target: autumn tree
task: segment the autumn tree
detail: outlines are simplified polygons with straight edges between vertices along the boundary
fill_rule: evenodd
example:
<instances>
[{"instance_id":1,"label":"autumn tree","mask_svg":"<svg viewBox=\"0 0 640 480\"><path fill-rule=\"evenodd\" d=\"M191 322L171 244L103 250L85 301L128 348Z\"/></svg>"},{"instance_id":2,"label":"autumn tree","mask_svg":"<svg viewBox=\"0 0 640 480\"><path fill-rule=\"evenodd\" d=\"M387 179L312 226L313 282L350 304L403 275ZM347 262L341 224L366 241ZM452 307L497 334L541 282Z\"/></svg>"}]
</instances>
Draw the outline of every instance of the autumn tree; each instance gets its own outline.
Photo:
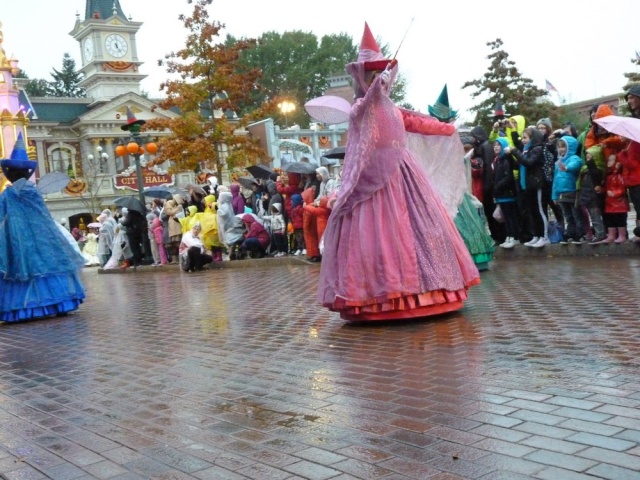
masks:
<instances>
[{"instance_id":1,"label":"autumn tree","mask_svg":"<svg viewBox=\"0 0 640 480\"><path fill-rule=\"evenodd\" d=\"M52 96L59 97L82 97L86 96L85 90L78 86L84 76L80 72L76 70L76 64L69 54L65 53L63 57L62 67L61 71L54 69L51 75L54 81L50 82Z\"/></svg>"},{"instance_id":2,"label":"autumn tree","mask_svg":"<svg viewBox=\"0 0 640 480\"><path fill-rule=\"evenodd\" d=\"M160 87L167 97L158 104L163 109L178 109L181 117L172 119L154 119L147 122L146 129L166 130L171 134L159 139L159 149L155 164L169 160L173 162L172 171L197 170L201 164L215 171L220 179L223 166L227 164L231 168L254 162L266 154L250 136L238 134L241 129L273 109L274 105L266 104L252 110L246 109L241 117L236 116L242 106L251 104L251 92L258 88L259 71L245 65L239 61L241 53L254 45L255 41L248 39L240 41L231 46L213 42L225 26L219 22L209 19L207 8L213 0L187 0L195 5L190 16L180 15L179 19L188 31L185 47L166 55L164 59L159 61L173 77L162 83Z\"/></svg>"},{"instance_id":3,"label":"autumn tree","mask_svg":"<svg viewBox=\"0 0 640 480\"><path fill-rule=\"evenodd\" d=\"M476 91L471 94L472 98L480 101L469 110L476 112L474 123L489 129L493 123L493 112L497 102L501 101L509 115L523 115L528 122L535 122L542 117L549 117L553 123L559 123L558 110L546 97L548 92L535 86L530 78L522 76L514 61L510 60L507 52L501 49L503 42L499 38L487 44L493 52L486 57L490 60L489 69L480 79L465 82L461 88L475 87Z\"/></svg>"}]
</instances>

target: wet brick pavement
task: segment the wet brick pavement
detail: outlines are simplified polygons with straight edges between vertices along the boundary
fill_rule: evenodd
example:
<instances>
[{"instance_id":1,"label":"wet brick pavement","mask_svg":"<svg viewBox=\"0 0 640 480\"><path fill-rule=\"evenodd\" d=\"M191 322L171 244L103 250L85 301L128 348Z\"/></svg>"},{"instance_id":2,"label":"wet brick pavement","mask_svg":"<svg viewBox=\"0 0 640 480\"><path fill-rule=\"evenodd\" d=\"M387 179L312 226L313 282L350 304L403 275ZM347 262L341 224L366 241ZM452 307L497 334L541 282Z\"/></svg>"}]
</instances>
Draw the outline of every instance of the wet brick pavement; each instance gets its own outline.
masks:
<instances>
[{"instance_id":1,"label":"wet brick pavement","mask_svg":"<svg viewBox=\"0 0 640 480\"><path fill-rule=\"evenodd\" d=\"M79 311L67 317L0 327L0 477L11 480L46 479L290 479L569 480L602 478L619 480L640 478L640 337L638 295L640 256L524 258L498 259L473 290L463 311L432 319L395 324L349 325L315 304L314 289L319 270L318 265L255 263L253 268L227 268L192 274L166 269L122 275L99 275L94 268L83 272L89 298Z\"/></svg>"}]
</instances>

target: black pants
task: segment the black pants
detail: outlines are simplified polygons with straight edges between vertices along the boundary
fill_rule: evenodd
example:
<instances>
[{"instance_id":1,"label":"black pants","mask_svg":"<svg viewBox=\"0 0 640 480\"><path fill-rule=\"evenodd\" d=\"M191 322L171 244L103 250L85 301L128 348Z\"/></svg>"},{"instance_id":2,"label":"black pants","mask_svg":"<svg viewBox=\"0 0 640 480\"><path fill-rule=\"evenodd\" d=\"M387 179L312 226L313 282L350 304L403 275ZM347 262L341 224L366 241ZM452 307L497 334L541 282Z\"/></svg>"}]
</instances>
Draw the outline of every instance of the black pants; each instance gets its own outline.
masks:
<instances>
[{"instance_id":1,"label":"black pants","mask_svg":"<svg viewBox=\"0 0 640 480\"><path fill-rule=\"evenodd\" d=\"M131 251L133 256L131 261L133 265L140 265L144 257L142 249L142 243L143 239L141 234L137 232L132 233L127 234Z\"/></svg>"},{"instance_id":2,"label":"black pants","mask_svg":"<svg viewBox=\"0 0 640 480\"><path fill-rule=\"evenodd\" d=\"M190 247L187 251L188 262L187 266L188 266L187 270L202 270L203 266L213 262L213 256L202 253L199 247Z\"/></svg>"},{"instance_id":3,"label":"black pants","mask_svg":"<svg viewBox=\"0 0 640 480\"><path fill-rule=\"evenodd\" d=\"M274 233L272 237L274 243L277 251L286 253L287 251L287 244L285 234L281 233Z\"/></svg>"}]
</instances>

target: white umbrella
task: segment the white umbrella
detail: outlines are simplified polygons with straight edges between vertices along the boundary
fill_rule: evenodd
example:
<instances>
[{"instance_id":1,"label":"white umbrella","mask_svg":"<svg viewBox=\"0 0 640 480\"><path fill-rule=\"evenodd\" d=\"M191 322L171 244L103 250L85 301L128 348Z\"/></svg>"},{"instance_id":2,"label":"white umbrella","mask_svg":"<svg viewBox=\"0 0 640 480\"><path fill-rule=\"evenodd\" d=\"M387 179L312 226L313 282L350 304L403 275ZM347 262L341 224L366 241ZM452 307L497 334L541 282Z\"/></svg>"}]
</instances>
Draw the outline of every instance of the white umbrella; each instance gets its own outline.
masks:
<instances>
[{"instance_id":1,"label":"white umbrella","mask_svg":"<svg viewBox=\"0 0 640 480\"><path fill-rule=\"evenodd\" d=\"M611 115L593 120L604 129L610 132L638 142L640 142L640 119Z\"/></svg>"},{"instance_id":2,"label":"white umbrella","mask_svg":"<svg viewBox=\"0 0 640 480\"><path fill-rule=\"evenodd\" d=\"M343 123L348 121L351 107L348 101L340 97L329 95L318 97L307 102L304 106L306 111L313 119L329 125Z\"/></svg>"},{"instance_id":3,"label":"white umbrella","mask_svg":"<svg viewBox=\"0 0 640 480\"><path fill-rule=\"evenodd\" d=\"M275 145L285 149L295 151L309 153L313 153L312 148L307 144L297 140L289 139L280 139L275 142Z\"/></svg>"}]
</instances>

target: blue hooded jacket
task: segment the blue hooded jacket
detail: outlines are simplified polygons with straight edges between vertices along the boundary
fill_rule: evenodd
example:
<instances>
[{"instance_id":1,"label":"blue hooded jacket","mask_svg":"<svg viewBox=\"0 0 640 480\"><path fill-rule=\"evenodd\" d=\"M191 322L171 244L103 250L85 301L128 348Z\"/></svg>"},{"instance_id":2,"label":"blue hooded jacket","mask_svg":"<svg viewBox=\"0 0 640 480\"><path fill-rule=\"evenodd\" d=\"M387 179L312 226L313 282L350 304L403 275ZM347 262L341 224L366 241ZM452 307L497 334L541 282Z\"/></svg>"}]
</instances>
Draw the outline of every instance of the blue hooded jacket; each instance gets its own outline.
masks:
<instances>
[{"instance_id":1,"label":"blue hooded jacket","mask_svg":"<svg viewBox=\"0 0 640 480\"><path fill-rule=\"evenodd\" d=\"M567 146L567 152L563 157L559 157L555 165L554 176L552 187L552 200L557 201L562 193L576 193L576 186L583 163L583 161L576 153L578 149L578 141L569 134L558 139L558 142L564 142ZM562 164L566 167L566 171L560 170L559 165Z\"/></svg>"}]
</instances>

